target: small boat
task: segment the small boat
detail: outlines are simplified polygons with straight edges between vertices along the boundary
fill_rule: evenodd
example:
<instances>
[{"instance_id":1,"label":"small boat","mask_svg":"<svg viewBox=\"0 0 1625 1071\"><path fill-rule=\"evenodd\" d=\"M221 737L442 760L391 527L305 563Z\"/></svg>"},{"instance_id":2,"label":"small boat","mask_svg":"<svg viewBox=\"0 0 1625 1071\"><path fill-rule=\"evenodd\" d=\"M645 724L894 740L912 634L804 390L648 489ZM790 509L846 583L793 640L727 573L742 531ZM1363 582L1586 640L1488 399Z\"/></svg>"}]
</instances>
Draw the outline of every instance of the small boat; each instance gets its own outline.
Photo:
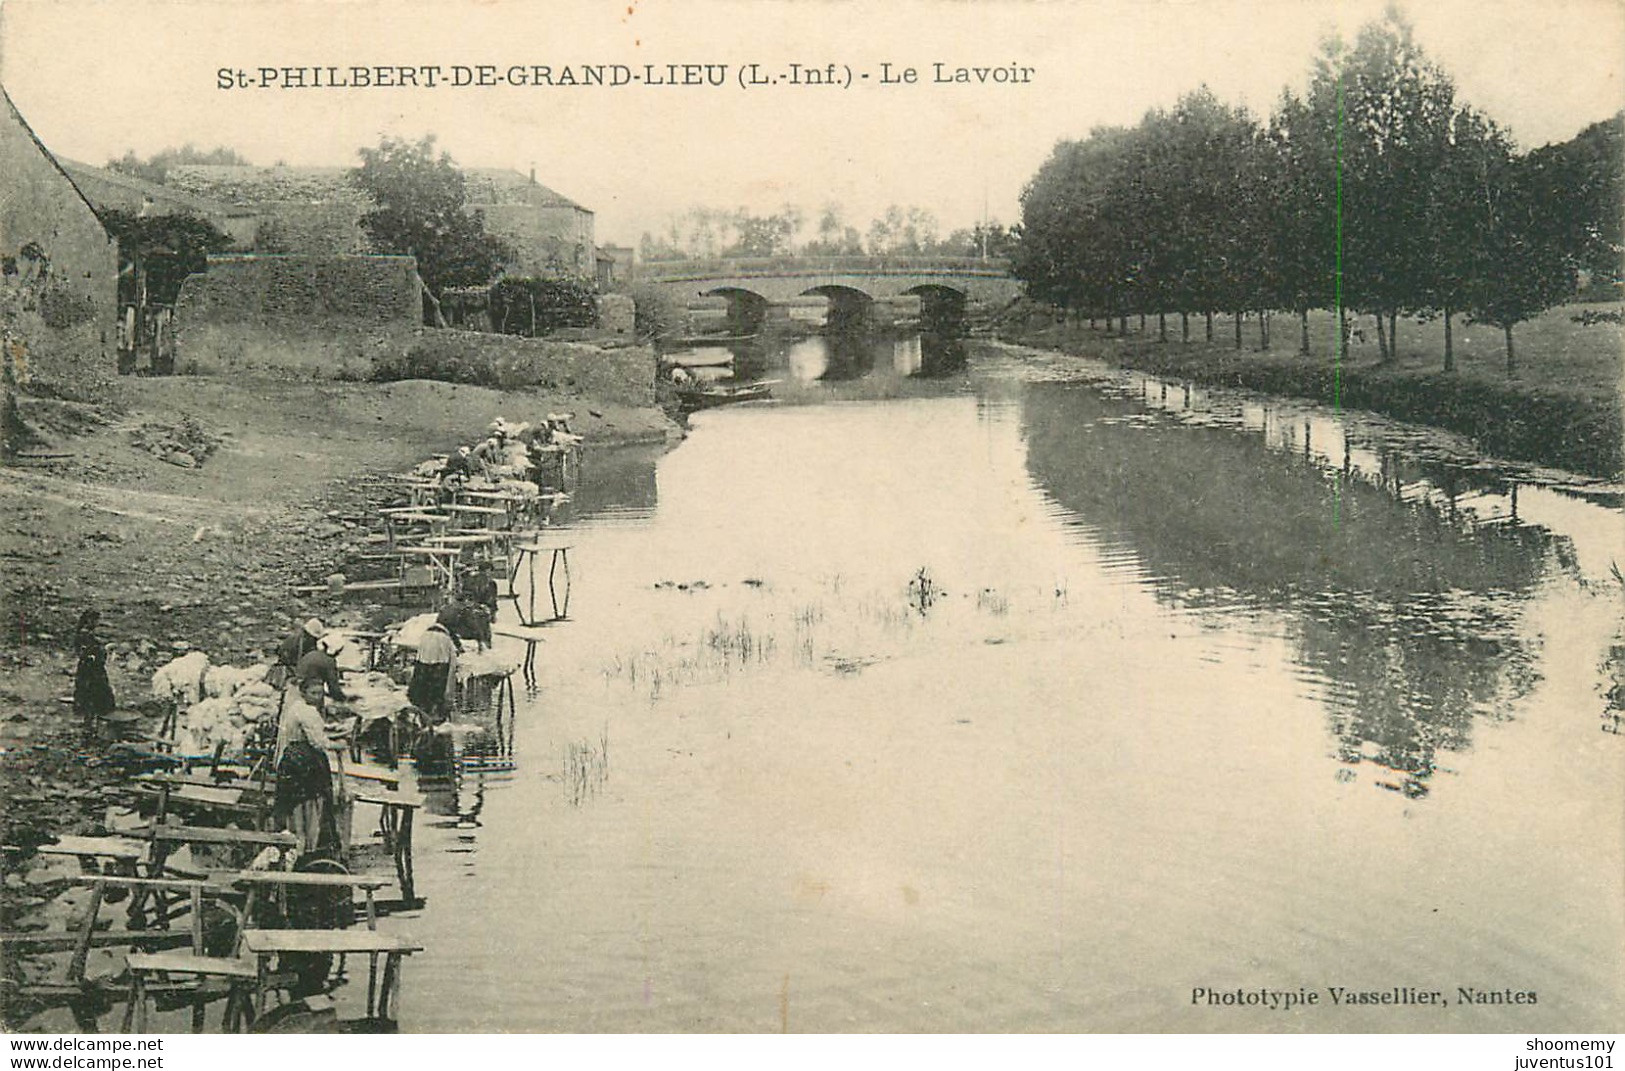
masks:
<instances>
[{"instance_id":1,"label":"small boat","mask_svg":"<svg viewBox=\"0 0 1625 1071\"><path fill-rule=\"evenodd\" d=\"M667 354L662 357L668 366L688 368L719 367L731 365L734 360L734 355L726 350L714 348L708 351Z\"/></svg>"},{"instance_id":2,"label":"small boat","mask_svg":"<svg viewBox=\"0 0 1625 1071\"><path fill-rule=\"evenodd\" d=\"M679 404L683 409L690 411L734 403L767 399L771 397L771 385L763 382L729 386L709 386L678 389L676 393Z\"/></svg>"}]
</instances>

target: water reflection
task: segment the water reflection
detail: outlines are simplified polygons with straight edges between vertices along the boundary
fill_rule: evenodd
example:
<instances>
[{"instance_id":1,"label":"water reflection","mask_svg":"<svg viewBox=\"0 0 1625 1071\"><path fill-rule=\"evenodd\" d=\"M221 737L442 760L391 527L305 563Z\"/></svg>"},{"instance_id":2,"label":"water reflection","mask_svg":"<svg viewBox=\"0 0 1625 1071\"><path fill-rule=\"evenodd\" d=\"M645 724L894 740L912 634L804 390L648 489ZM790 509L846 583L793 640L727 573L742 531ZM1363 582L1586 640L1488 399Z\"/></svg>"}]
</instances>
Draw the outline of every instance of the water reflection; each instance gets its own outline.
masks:
<instances>
[{"instance_id":1,"label":"water reflection","mask_svg":"<svg viewBox=\"0 0 1625 1071\"><path fill-rule=\"evenodd\" d=\"M1538 526L1464 523L1451 495L1409 494L1392 454L1357 464L1340 429L1321 422L1248 412L1258 436L1159 418L1151 409L1117 404L1096 389L1038 384L1028 392L1023 412L1032 475L1049 494L1107 537L1132 547L1167 601L1222 611L1245 605L1278 614L1298 662L1323 691L1339 758L1351 766L1370 764L1378 784L1414 796L1425 795L1442 753L1468 747L1475 721L1500 718L1536 682L1535 645L1522 620L1531 588L1551 569L1564 569L1566 543ZM1140 395L1161 405L1170 397L1165 383Z\"/></svg>"},{"instance_id":2,"label":"water reflection","mask_svg":"<svg viewBox=\"0 0 1625 1071\"><path fill-rule=\"evenodd\" d=\"M1392 985L1395 962L1436 987L1500 976L1542 992L1519 1027L1586 1026L1618 1008L1617 850L1587 852L1601 823L1618 821L1615 737L1603 736L1625 640L1603 591L1619 517L1568 494L1406 448L1408 433L1285 403L1121 376L1090 388L983 379L977 365L937 380L920 374L931 355L890 339L858 379L826 378L827 339L748 353L739 368L786 381L782 405L727 407L695 415L686 441L625 481L634 507L602 503L570 521L578 568L571 620L546 634L537 700L522 703L515 776L460 771L440 786L423 853L427 891L458 900L412 923L429 947L406 1019L422 1029L749 1030L777 1025L786 976L796 1029L1215 1029L1214 1019L1167 997L1203 982ZM1285 1029L1504 1029L1503 1008L1306 1020ZM1565 860L1561 873L1504 865L1543 853ZM1225 1028L1282 1029L1262 1013Z\"/></svg>"},{"instance_id":3,"label":"water reflection","mask_svg":"<svg viewBox=\"0 0 1625 1071\"><path fill-rule=\"evenodd\" d=\"M648 516L658 505L657 462L668 449L664 442L607 448L587 448L581 460L580 475L572 489L570 501L560 506L552 516L556 524L567 525L602 516Z\"/></svg>"},{"instance_id":4,"label":"water reflection","mask_svg":"<svg viewBox=\"0 0 1625 1071\"><path fill-rule=\"evenodd\" d=\"M794 388L838 383L870 388L874 396L889 396L899 383L910 379L941 379L961 375L968 368L968 352L965 338L945 333L872 330L829 331L801 337L765 336L742 340L726 347L732 358L730 382L770 379L790 382L789 399L797 401L828 400L826 396ZM692 353L708 353L720 347L709 347Z\"/></svg>"}]
</instances>

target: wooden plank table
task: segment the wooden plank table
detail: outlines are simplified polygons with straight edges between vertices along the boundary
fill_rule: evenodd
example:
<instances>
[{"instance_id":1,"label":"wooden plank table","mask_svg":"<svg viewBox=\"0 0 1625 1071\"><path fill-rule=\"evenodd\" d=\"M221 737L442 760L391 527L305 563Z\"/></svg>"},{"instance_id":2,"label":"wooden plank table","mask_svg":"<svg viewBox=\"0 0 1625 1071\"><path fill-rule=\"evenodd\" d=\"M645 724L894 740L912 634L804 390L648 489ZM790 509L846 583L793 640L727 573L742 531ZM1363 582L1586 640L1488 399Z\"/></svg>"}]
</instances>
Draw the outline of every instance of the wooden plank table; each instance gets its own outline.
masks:
<instances>
[{"instance_id":1,"label":"wooden plank table","mask_svg":"<svg viewBox=\"0 0 1625 1071\"><path fill-rule=\"evenodd\" d=\"M94 861L105 859L121 863L134 863L144 859L147 854L147 847L142 841L128 837L110 836L95 837L63 835L58 837L55 843L37 845L32 849L40 854L73 856ZM18 847L6 846L5 851L21 851Z\"/></svg>"},{"instance_id":2,"label":"wooden plank table","mask_svg":"<svg viewBox=\"0 0 1625 1071\"><path fill-rule=\"evenodd\" d=\"M186 974L199 979L195 988L199 998L193 1004L192 1033L202 1033L204 1024L204 1011L208 997L203 985L206 979L224 979L227 983L222 1028L225 1033L237 1033L252 1008L253 985L258 979L257 963L249 958L205 956L199 953L168 951L152 953L131 952L126 958L130 979L129 999L121 1029L125 1033L145 1033L148 1026L148 998L155 978L166 978L173 974Z\"/></svg>"},{"instance_id":3,"label":"wooden plank table","mask_svg":"<svg viewBox=\"0 0 1625 1071\"><path fill-rule=\"evenodd\" d=\"M108 886L176 892L200 899L204 891L219 892L205 883L106 875L81 875L74 879L75 883L92 885L93 893L82 922L74 932L0 934L0 945L8 959L16 956L71 952L66 974L58 981L26 982L10 987L17 994L46 1001L53 1006L67 1006L81 1031L97 1032L97 1017L104 1006L103 983L85 979L89 949L137 946L148 951L161 951L190 944L194 952L201 952L201 912L194 912L194 922L189 932L148 929L99 932L95 931Z\"/></svg>"},{"instance_id":4,"label":"wooden plank table","mask_svg":"<svg viewBox=\"0 0 1625 1071\"><path fill-rule=\"evenodd\" d=\"M452 514L467 513L490 517L506 517L508 513L507 509L502 506L483 505L475 503L454 503L445 508Z\"/></svg>"},{"instance_id":5,"label":"wooden plank table","mask_svg":"<svg viewBox=\"0 0 1625 1071\"><path fill-rule=\"evenodd\" d=\"M527 495L511 491L499 490L465 490L459 493L459 498L466 498L481 504L500 507L507 513L507 530L515 531L537 516L540 499L538 495Z\"/></svg>"},{"instance_id":6,"label":"wooden plank table","mask_svg":"<svg viewBox=\"0 0 1625 1071\"><path fill-rule=\"evenodd\" d=\"M400 782L400 775L393 771L377 765L361 762L347 762L343 771L345 776L358 781L369 782L391 792L398 790Z\"/></svg>"},{"instance_id":7,"label":"wooden plank table","mask_svg":"<svg viewBox=\"0 0 1625 1071\"><path fill-rule=\"evenodd\" d=\"M500 539L500 534L494 531L486 530L464 531L433 536L429 540L432 544L445 546L470 547L494 544Z\"/></svg>"},{"instance_id":8,"label":"wooden plank table","mask_svg":"<svg viewBox=\"0 0 1625 1071\"><path fill-rule=\"evenodd\" d=\"M386 848L392 856L403 903L410 906L416 904L413 845L413 830L416 811L423 805L419 802L393 797L356 794L353 798L353 803L380 806L380 831Z\"/></svg>"},{"instance_id":9,"label":"wooden plank table","mask_svg":"<svg viewBox=\"0 0 1625 1071\"><path fill-rule=\"evenodd\" d=\"M270 986L270 959L285 953L340 955L367 955L369 959L369 981L366 1011L368 1020L392 1025L397 1011L401 986L400 967L403 958L424 949L423 945L403 936L372 931L340 930L277 930L249 929L243 933L243 946L256 960L255 1008L257 1014L263 1014ZM377 983L379 956L385 959L382 982Z\"/></svg>"},{"instance_id":10,"label":"wooden plank table","mask_svg":"<svg viewBox=\"0 0 1625 1071\"><path fill-rule=\"evenodd\" d=\"M251 924L257 920L257 909L261 895L269 891L284 899L288 890L296 888L361 889L364 896L364 916L368 930L375 930L377 918L376 891L393 883L391 878L376 875L340 874L288 871L242 871L232 875L222 875L215 879L245 890L247 897L243 916Z\"/></svg>"},{"instance_id":11,"label":"wooden plank table","mask_svg":"<svg viewBox=\"0 0 1625 1071\"><path fill-rule=\"evenodd\" d=\"M470 499L478 503L486 505L501 505L505 507L516 503L520 504L533 500L537 496L527 496L513 491L497 490L471 489L466 488L458 492L457 497Z\"/></svg>"},{"instance_id":12,"label":"wooden plank table","mask_svg":"<svg viewBox=\"0 0 1625 1071\"><path fill-rule=\"evenodd\" d=\"M580 445L567 445L556 443L550 443L531 447L531 453L547 455L558 464L558 475L560 484L569 481L570 471L570 461L572 457L580 458Z\"/></svg>"},{"instance_id":13,"label":"wooden plank table","mask_svg":"<svg viewBox=\"0 0 1625 1071\"><path fill-rule=\"evenodd\" d=\"M230 889L208 880L90 875L83 875L74 879L76 883L92 886L92 896L85 922L86 932L94 928L108 887L123 888L142 896L150 894L160 898L166 895L183 897L190 905L190 952L159 951L150 953L133 953L129 955L131 974L130 1001L126 1008L122 1030L128 1033L133 1015L139 1022L138 1030L145 1030L148 979L143 969L136 966L147 955L152 963L166 963L173 959L189 961L192 968L189 972L200 976L209 972L204 951L204 924L203 901L205 895L216 897L229 893ZM82 938L75 948L67 976L70 981L83 978L90 942ZM206 1005L212 996L198 991L193 1000L192 1032L201 1032ZM148 931L130 929L124 933L127 942L133 944ZM166 926L172 916L166 908L158 925ZM232 1016L232 1008L228 1005L227 1016ZM246 1000L238 1005L246 1008Z\"/></svg>"},{"instance_id":14,"label":"wooden plank table","mask_svg":"<svg viewBox=\"0 0 1625 1071\"><path fill-rule=\"evenodd\" d=\"M300 840L294 833L184 826L153 823L148 827L147 836L153 846L147 866L151 874L162 877L170 854L181 846L220 846L273 847L278 849L281 861L285 863L289 852L296 850ZM198 868L205 873L211 873L210 867L205 863ZM212 872L229 868L221 867ZM230 867L233 873L238 867Z\"/></svg>"},{"instance_id":15,"label":"wooden plank table","mask_svg":"<svg viewBox=\"0 0 1625 1071\"><path fill-rule=\"evenodd\" d=\"M489 564L506 555L505 545L507 541L504 533L487 530L461 531L430 536L423 545L456 548L464 552L458 564L466 569L474 568L476 564Z\"/></svg>"},{"instance_id":16,"label":"wooden plank table","mask_svg":"<svg viewBox=\"0 0 1625 1071\"><path fill-rule=\"evenodd\" d=\"M493 636L499 635L520 639L526 643L526 651L523 663L523 678L528 685L534 687L536 683L535 664L537 645L544 641L545 626L556 622L527 625L515 625L493 622L492 627ZM517 602L516 596L511 593L505 598L513 598Z\"/></svg>"},{"instance_id":17,"label":"wooden plank table","mask_svg":"<svg viewBox=\"0 0 1625 1071\"><path fill-rule=\"evenodd\" d=\"M268 809L269 803L262 793L252 792L252 786L231 787L182 783L178 784L139 778L130 787L138 800L156 800L156 818L161 822L174 810L216 819L248 821L257 824Z\"/></svg>"},{"instance_id":18,"label":"wooden plank table","mask_svg":"<svg viewBox=\"0 0 1625 1071\"><path fill-rule=\"evenodd\" d=\"M443 530L451 524L452 518L450 513L429 509L419 506L386 508L380 511L385 523L385 541L387 547L394 549L411 538L411 529L425 529L429 535Z\"/></svg>"},{"instance_id":19,"label":"wooden plank table","mask_svg":"<svg viewBox=\"0 0 1625 1071\"><path fill-rule=\"evenodd\" d=\"M398 546L394 551L401 563L403 588L406 584L406 570L414 560L427 565L431 571L431 575L439 578L439 583L448 592L455 589L458 564L462 553L461 548L434 546Z\"/></svg>"},{"instance_id":20,"label":"wooden plank table","mask_svg":"<svg viewBox=\"0 0 1625 1071\"><path fill-rule=\"evenodd\" d=\"M520 616L521 624L533 626L541 623L536 614L536 560L544 553L552 555L547 578L553 613L551 620L562 620L567 617L571 582L568 555L571 544L534 542L517 544L512 548L515 556L509 574L510 595ZM516 580L521 570L529 568L528 613L520 606L517 590ZM561 599L556 578L562 564L563 574L563 594Z\"/></svg>"},{"instance_id":21,"label":"wooden plank table","mask_svg":"<svg viewBox=\"0 0 1625 1071\"><path fill-rule=\"evenodd\" d=\"M413 505L407 506L381 507L377 512L384 517L423 522L442 521L449 519L450 514L442 510Z\"/></svg>"}]
</instances>

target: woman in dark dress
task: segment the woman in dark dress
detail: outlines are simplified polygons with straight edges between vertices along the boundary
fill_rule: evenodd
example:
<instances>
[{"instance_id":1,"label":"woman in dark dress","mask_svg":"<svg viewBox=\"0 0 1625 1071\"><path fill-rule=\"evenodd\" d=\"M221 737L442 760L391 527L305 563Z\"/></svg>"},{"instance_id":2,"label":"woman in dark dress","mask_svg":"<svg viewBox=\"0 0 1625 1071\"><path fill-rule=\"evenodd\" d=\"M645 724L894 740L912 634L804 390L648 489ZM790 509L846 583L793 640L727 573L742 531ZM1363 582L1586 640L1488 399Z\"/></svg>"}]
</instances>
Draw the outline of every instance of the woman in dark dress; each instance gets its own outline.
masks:
<instances>
[{"instance_id":1,"label":"woman in dark dress","mask_svg":"<svg viewBox=\"0 0 1625 1071\"><path fill-rule=\"evenodd\" d=\"M95 731L98 720L113 712L116 703L106 670L107 649L97 634L100 612L89 608L80 616L75 637L77 663L75 675L74 709L88 734Z\"/></svg>"}]
</instances>

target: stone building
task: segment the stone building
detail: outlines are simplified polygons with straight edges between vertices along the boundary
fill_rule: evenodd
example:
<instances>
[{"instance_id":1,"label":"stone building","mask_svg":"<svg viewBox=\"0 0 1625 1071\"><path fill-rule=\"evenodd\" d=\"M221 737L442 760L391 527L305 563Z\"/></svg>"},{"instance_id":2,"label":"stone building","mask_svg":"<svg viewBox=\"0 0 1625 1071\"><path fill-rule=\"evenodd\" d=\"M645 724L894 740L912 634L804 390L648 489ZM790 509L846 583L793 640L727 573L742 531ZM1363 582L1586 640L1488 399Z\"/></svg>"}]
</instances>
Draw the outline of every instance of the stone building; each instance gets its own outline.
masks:
<instances>
[{"instance_id":1,"label":"stone building","mask_svg":"<svg viewBox=\"0 0 1625 1071\"><path fill-rule=\"evenodd\" d=\"M606 292L626 286L635 280L635 252L632 247L607 244L600 247L598 251L598 281L600 290Z\"/></svg>"},{"instance_id":2,"label":"stone building","mask_svg":"<svg viewBox=\"0 0 1625 1071\"><path fill-rule=\"evenodd\" d=\"M61 158L62 167L98 213L116 210L135 216L187 215L207 221L232 238L238 248L251 248L256 237L260 217L250 208L227 204L190 194L173 186L155 183L130 175Z\"/></svg>"},{"instance_id":3,"label":"stone building","mask_svg":"<svg viewBox=\"0 0 1625 1071\"><path fill-rule=\"evenodd\" d=\"M535 180L534 170L529 176L508 169L472 169L466 172L468 206L484 213L486 231L507 241L516 250L516 259L509 269L517 275L542 275L562 272L592 278L595 274L594 213Z\"/></svg>"},{"instance_id":4,"label":"stone building","mask_svg":"<svg viewBox=\"0 0 1625 1071\"><path fill-rule=\"evenodd\" d=\"M0 326L5 334L3 356L20 384L73 397L92 398L117 369L112 338L116 322L118 255L116 245L81 191L28 125L4 90L0 87Z\"/></svg>"},{"instance_id":5,"label":"stone building","mask_svg":"<svg viewBox=\"0 0 1625 1071\"><path fill-rule=\"evenodd\" d=\"M165 184L187 193L253 213L257 221L252 250L272 254L345 255L370 252L367 236L360 226L360 217L375 206L368 195L348 182L348 169L336 167L267 167L228 165L182 165L169 168Z\"/></svg>"},{"instance_id":6,"label":"stone building","mask_svg":"<svg viewBox=\"0 0 1625 1071\"><path fill-rule=\"evenodd\" d=\"M372 252L359 218L374 206L368 194L349 183L347 167L259 167L216 165L187 165L170 168L167 184L186 192L257 213L259 223L253 248L256 252L315 255L342 255ZM516 251L510 272L526 275L564 272L592 277L595 268L593 212L517 171L498 169L465 169L467 208L484 213L486 231L507 241Z\"/></svg>"}]
</instances>

